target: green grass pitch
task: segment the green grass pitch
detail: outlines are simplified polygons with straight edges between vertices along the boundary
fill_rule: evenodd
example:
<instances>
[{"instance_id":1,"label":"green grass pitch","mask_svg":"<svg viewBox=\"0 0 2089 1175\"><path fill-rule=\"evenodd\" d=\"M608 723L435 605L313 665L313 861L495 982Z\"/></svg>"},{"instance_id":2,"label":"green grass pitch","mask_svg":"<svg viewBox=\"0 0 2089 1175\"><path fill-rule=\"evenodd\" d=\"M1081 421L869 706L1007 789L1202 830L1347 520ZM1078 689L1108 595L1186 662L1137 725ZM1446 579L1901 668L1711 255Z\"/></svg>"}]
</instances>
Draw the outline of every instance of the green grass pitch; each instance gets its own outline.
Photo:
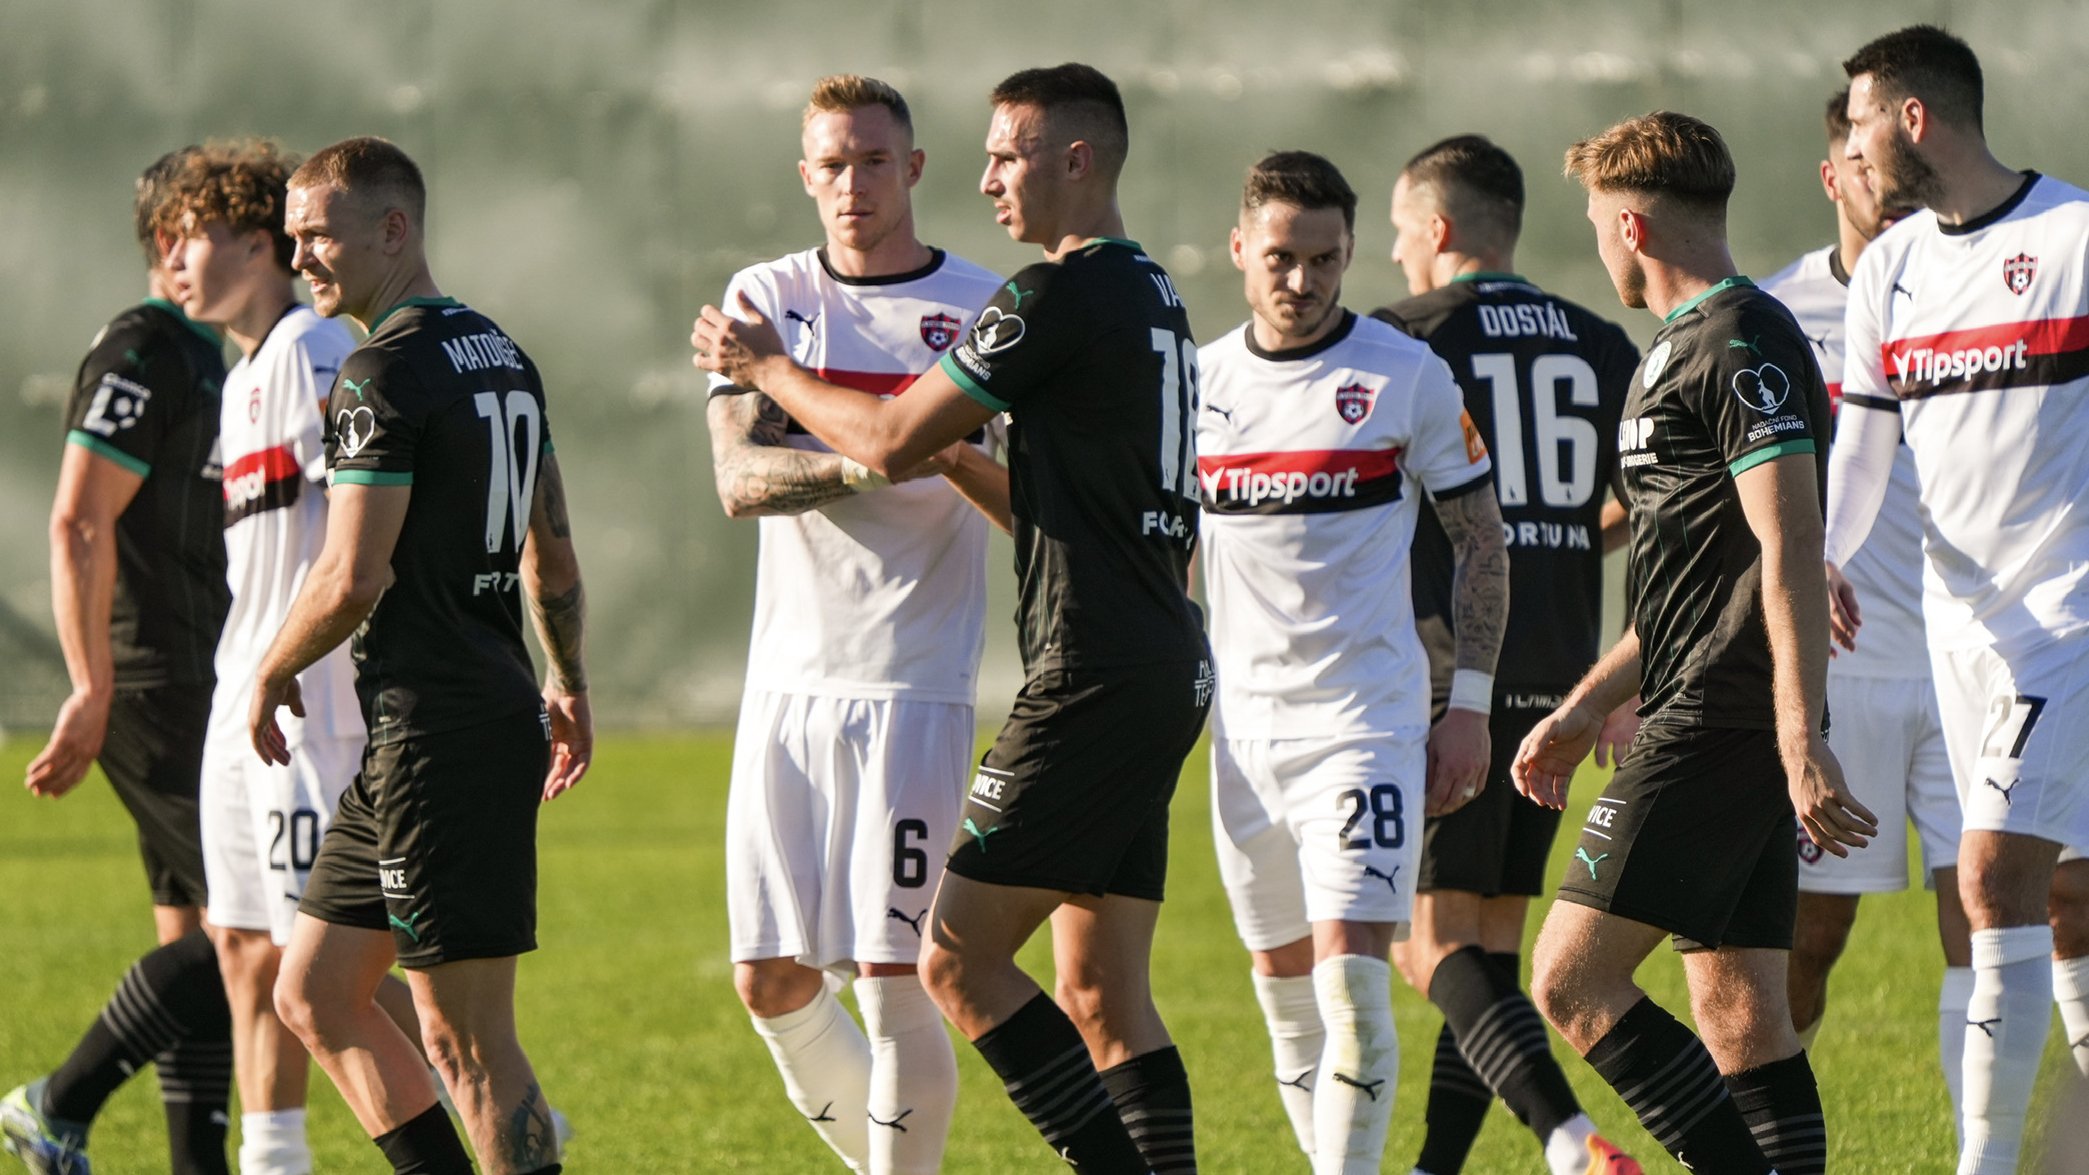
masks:
<instances>
[{"instance_id":1,"label":"green grass pitch","mask_svg":"<svg viewBox=\"0 0 2089 1175\"><path fill-rule=\"evenodd\" d=\"M580 1130L567 1164L572 1172L821 1172L841 1169L784 1100L778 1079L729 988L721 843L730 736L717 734L610 736L584 786L547 809L541 829L540 951L523 960L519 1000L524 1039L549 1094ZM130 823L97 773L69 799L44 803L9 785L0 807L0 1089L54 1067L152 936ZM1941 969L1929 896L1919 892L1866 898L1853 943L1834 980L1829 1018L1815 1050L1837 1172L1949 1171L1952 1133L1936 1056L1934 998ZM1192 1071L1202 1167L1209 1172L1304 1172L1270 1077L1266 1038L1220 886L1210 841L1205 759L1200 751L1189 763L1174 809L1173 872L1155 960L1157 998ZM958 1046L963 1088L945 1169L956 1173L1060 1169L969 1047ZM152 1078L141 1076L118 1093L95 1128L89 1154L106 1175L165 1169L164 1138ZM1430 1055L1439 1019L1426 1002L1395 982L1403 1061L1386 1170L1404 1173L1418 1150ZM315 1072L310 1135L319 1171L382 1171L383 1164L323 1077ZM1554 1046L1598 1128L1659 1170L1675 1170L1610 1090L1558 1043ZM1472 1172L1542 1171L1535 1140L1497 1106L1468 1165ZM1662 950L1641 969L1641 982L1672 1011L1686 1008L1676 956ZM0 778L17 781L38 740L19 737L0 751ZM2040 1089L2053 1089L2070 1067L2055 1040ZM1570 812L1582 811L1600 777L1585 771ZM1039 942L1025 958L1034 975L1047 976L1050 956ZM1560 873L1573 838L1563 835L1554 856Z\"/></svg>"}]
</instances>

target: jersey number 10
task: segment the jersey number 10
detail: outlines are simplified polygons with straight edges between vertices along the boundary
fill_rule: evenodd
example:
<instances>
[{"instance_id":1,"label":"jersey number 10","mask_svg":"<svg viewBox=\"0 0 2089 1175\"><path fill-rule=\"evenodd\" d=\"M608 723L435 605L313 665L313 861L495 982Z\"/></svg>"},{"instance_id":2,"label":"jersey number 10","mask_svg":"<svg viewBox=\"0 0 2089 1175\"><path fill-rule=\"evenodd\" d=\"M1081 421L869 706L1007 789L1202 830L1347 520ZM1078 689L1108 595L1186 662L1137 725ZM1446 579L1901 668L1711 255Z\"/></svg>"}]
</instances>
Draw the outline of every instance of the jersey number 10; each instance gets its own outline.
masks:
<instances>
[{"instance_id":1,"label":"jersey number 10","mask_svg":"<svg viewBox=\"0 0 2089 1175\"><path fill-rule=\"evenodd\" d=\"M536 399L527 391L511 390L503 398L496 392L479 392L473 397L477 413L488 424L490 461L485 532L486 552L499 553L505 540L512 531L515 551L520 552L526 534L542 445L542 423ZM525 436L518 446L515 435L519 423Z\"/></svg>"},{"instance_id":2,"label":"jersey number 10","mask_svg":"<svg viewBox=\"0 0 2089 1175\"><path fill-rule=\"evenodd\" d=\"M1198 497L1197 466L1194 426L1187 423L1196 420L1198 373L1196 344L1170 330L1157 327L1151 330L1152 349L1162 358L1160 398L1161 418L1159 463L1162 489L1193 500Z\"/></svg>"},{"instance_id":3,"label":"jersey number 10","mask_svg":"<svg viewBox=\"0 0 2089 1175\"><path fill-rule=\"evenodd\" d=\"M1575 407L1596 408L1600 402L1596 376L1587 361L1578 355L1554 353L1537 356L1530 365L1532 419L1537 447L1535 464L1543 506L1572 509L1585 505L1595 492L1599 437L1596 425L1587 419L1559 412L1559 384L1567 384L1567 398ZM1531 503L1528 473L1532 464L1525 458L1522 413L1523 397L1518 383L1516 356L1506 353L1485 353L1472 356L1472 373L1491 387L1494 413L1494 437L1498 498L1501 506L1523 506Z\"/></svg>"}]
</instances>

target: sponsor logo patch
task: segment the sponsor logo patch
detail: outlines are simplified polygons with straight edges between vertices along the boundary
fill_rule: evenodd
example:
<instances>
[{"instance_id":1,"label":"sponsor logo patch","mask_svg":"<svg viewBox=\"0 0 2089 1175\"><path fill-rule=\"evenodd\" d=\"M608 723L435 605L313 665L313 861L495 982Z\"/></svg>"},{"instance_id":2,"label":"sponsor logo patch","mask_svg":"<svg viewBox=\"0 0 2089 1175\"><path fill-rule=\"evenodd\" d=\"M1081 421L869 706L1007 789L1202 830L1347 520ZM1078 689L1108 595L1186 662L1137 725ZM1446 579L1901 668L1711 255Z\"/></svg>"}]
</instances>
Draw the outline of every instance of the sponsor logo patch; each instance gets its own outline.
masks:
<instances>
[{"instance_id":1,"label":"sponsor logo patch","mask_svg":"<svg viewBox=\"0 0 2089 1175\"><path fill-rule=\"evenodd\" d=\"M1744 369L1735 373L1732 380L1733 391L1742 402L1762 415L1768 416L1777 414L1790 395L1790 382L1785 373L1773 363L1766 362L1757 368Z\"/></svg>"},{"instance_id":2,"label":"sponsor logo patch","mask_svg":"<svg viewBox=\"0 0 2089 1175\"><path fill-rule=\"evenodd\" d=\"M1023 338L1026 328L1024 320L1017 314L1002 312L999 307L989 306L982 313L974 325L971 336L972 349L982 356L996 353L1014 345Z\"/></svg>"},{"instance_id":3,"label":"sponsor logo patch","mask_svg":"<svg viewBox=\"0 0 2089 1175\"><path fill-rule=\"evenodd\" d=\"M338 442L342 453L350 458L356 456L374 436L376 429L374 412L366 405L361 405L352 410L344 410L337 414L336 427Z\"/></svg>"},{"instance_id":4,"label":"sponsor logo patch","mask_svg":"<svg viewBox=\"0 0 2089 1175\"><path fill-rule=\"evenodd\" d=\"M920 333L923 340L930 348L938 352L946 350L955 339L963 323L957 317L942 313L931 313L923 316L920 322Z\"/></svg>"},{"instance_id":5,"label":"sponsor logo patch","mask_svg":"<svg viewBox=\"0 0 2089 1175\"><path fill-rule=\"evenodd\" d=\"M2003 261L2003 277L2006 285L2012 293L2020 296L2026 293L2035 277L2037 266L2037 258L2027 254L2020 253Z\"/></svg>"},{"instance_id":6,"label":"sponsor logo patch","mask_svg":"<svg viewBox=\"0 0 2089 1175\"><path fill-rule=\"evenodd\" d=\"M1342 386L1336 389L1334 398L1337 414L1346 422L1353 425L1363 422L1370 414L1375 403L1377 389L1365 384L1357 383Z\"/></svg>"},{"instance_id":7,"label":"sponsor logo patch","mask_svg":"<svg viewBox=\"0 0 2089 1175\"><path fill-rule=\"evenodd\" d=\"M1468 464L1476 464L1487 455L1486 445L1475 424L1467 412L1461 411L1461 427Z\"/></svg>"}]
</instances>

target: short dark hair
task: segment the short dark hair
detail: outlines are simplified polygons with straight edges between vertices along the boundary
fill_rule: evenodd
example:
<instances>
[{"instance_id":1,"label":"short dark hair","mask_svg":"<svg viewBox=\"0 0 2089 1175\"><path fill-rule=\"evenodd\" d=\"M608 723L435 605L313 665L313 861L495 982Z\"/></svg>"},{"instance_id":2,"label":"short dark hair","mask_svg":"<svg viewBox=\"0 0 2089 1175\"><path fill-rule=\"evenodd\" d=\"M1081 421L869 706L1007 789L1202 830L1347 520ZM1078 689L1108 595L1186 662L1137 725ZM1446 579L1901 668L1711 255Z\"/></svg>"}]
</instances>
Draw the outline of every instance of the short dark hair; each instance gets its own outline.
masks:
<instances>
[{"instance_id":1,"label":"short dark hair","mask_svg":"<svg viewBox=\"0 0 2089 1175\"><path fill-rule=\"evenodd\" d=\"M190 156L201 150L194 144L165 153L144 169L135 182L133 209L136 238L148 261L148 268L157 269L163 260L156 238L160 225L160 212L169 190L170 182Z\"/></svg>"},{"instance_id":2,"label":"short dark hair","mask_svg":"<svg viewBox=\"0 0 2089 1175\"><path fill-rule=\"evenodd\" d=\"M1845 86L1830 97L1824 110L1824 124L1827 140L1831 145L1847 140L1852 125L1848 116L1849 89Z\"/></svg>"},{"instance_id":3,"label":"short dark hair","mask_svg":"<svg viewBox=\"0 0 2089 1175\"><path fill-rule=\"evenodd\" d=\"M1877 91L1894 98L1916 97L1939 119L1981 130L1983 115L1983 74L1976 55L1964 41L1936 25L1918 24L1875 38L1842 63L1846 74L1852 79L1869 74Z\"/></svg>"},{"instance_id":4,"label":"short dark hair","mask_svg":"<svg viewBox=\"0 0 2089 1175\"><path fill-rule=\"evenodd\" d=\"M285 271L291 270L295 244L285 231L286 181L297 165L296 156L287 154L272 140L258 139L215 141L187 154L170 178L158 214L158 228L176 234L216 221L239 234L261 229L270 235L276 259Z\"/></svg>"},{"instance_id":5,"label":"short dark hair","mask_svg":"<svg viewBox=\"0 0 2089 1175\"><path fill-rule=\"evenodd\" d=\"M1103 171L1113 176L1119 172L1128 153L1129 138L1128 121L1121 95L1115 83L1096 68L1076 62L1057 66L1028 69L1010 75L994 88L989 98L994 106L1018 105L1036 107L1045 114L1048 123L1060 124L1062 118L1070 139L1087 140L1095 150Z\"/></svg>"},{"instance_id":6,"label":"short dark hair","mask_svg":"<svg viewBox=\"0 0 2089 1175\"><path fill-rule=\"evenodd\" d=\"M425 222L426 186L420 169L404 151L389 141L372 135L347 139L320 150L304 162L289 179L289 187L334 186L363 199L375 201L380 207L401 207L417 227Z\"/></svg>"},{"instance_id":7,"label":"short dark hair","mask_svg":"<svg viewBox=\"0 0 2089 1175\"><path fill-rule=\"evenodd\" d=\"M1243 185L1242 210L1251 211L1271 203L1283 203L1309 210L1337 208L1342 212L1346 228L1353 230L1358 199L1352 187L1332 162L1312 152L1293 150L1272 152L1249 168Z\"/></svg>"},{"instance_id":8,"label":"short dark hair","mask_svg":"<svg viewBox=\"0 0 2089 1175\"><path fill-rule=\"evenodd\" d=\"M1401 169L1411 186L1428 185L1454 214L1479 219L1481 227L1512 245L1520 233L1525 198L1523 174L1511 155L1482 134L1462 134L1440 140L1414 155Z\"/></svg>"},{"instance_id":9,"label":"short dark hair","mask_svg":"<svg viewBox=\"0 0 2089 1175\"><path fill-rule=\"evenodd\" d=\"M1723 215L1735 183L1735 167L1728 148L1715 128L1699 119L1675 112L1657 111L1620 122L1600 134L1573 144L1566 153L1565 173L1593 191L1621 191L1674 200L1703 212Z\"/></svg>"}]
</instances>

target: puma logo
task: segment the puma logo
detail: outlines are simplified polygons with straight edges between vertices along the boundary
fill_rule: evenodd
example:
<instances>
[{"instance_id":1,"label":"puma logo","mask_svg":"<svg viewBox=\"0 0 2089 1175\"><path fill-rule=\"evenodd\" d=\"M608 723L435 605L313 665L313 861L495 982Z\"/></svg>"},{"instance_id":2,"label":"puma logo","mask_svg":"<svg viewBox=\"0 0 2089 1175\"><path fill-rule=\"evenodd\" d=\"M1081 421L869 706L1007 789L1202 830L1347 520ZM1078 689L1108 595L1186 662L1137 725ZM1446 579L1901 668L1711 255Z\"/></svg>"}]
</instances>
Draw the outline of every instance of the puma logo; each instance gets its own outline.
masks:
<instances>
[{"instance_id":1,"label":"puma logo","mask_svg":"<svg viewBox=\"0 0 2089 1175\"><path fill-rule=\"evenodd\" d=\"M1332 1074L1333 1080L1340 1084L1347 1085L1365 1092L1374 1103L1378 1097L1377 1090L1386 1083L1383 1079L1369 1082L1353 1079L1337 1071Z\"/></svg>"},{"instance_id":2,"label":"puma logo","mask_svg":"<svg viewBox=\"0 0 2089 1175\"><path fill-rule=\"evenodd\" d=\"M2089 1034L2072 1042L2070 1046L2071 1050L2081 1050L2085 1048L2089 1048Z\"/></svg>"},{"instance_id":3,"label":"puma logo","mask_svg":"<svg viewBox=\"0 0 2089 1175\"><path fill-rule=\"evenodd\" d=\"M1316 1067L1310 1066L1301 1071L1295 1078L1288 1080L1278 1078L1278 1085L1297 1088L1308 1093L1312 1092L1312 1086L1309 1080L1314 1073Z\"/></svg>"},{"instance_id":4,"label":"puma logo","mask_svg":"<svg viewBox=\"0 0 2089 1175\"><path fill-rule=\"evenodd\" d=\"M1978 1028L1990 1039L1994 1038L1994 1026L1999 1024L2001 1018L1998 1016L1990 1019L1981 1021L1967 1020L1967 1027Z\"/></svg>"},{"instance_id":5,"label":"puma logo","mask_svg":"<svg viewBox=\"0 0 2089 1175\"><path fill-rule=\"evenodd\" d=\"M807 1120L812 1123L831 1122L837 1121L830 1114L833 1102L829 1101L816 1116L808 1116Z\"/></svg>"},{"instance_id":6,"label":"puma logo","mask_svg":"<svg viewBox=\"0 0 2089 1175\"><path fill-rule=\"evenodd\" d=\"M1983 785L2000 793L2006 805L2013 806L2013 790L2022 783L2020 779L2010 784L2006 787L1992 778L1983 778Z\"/></svg>"},{"instance_id":7,"label":"puma logo","mask_svg":"<svg viewBox=\"0 0 2089 1175\"><path fill-rule=\"evenodd\" d=\"M1393 866L1393 872L1389 874L1382 872L1371 866L1365 865L1364 872L1367 877L1376 877L1385 881L1394 894L1398 892L1397 875L1400 869L1398 865Z\"/></svg>"},{"instance_id":8,"label":"puma logo","mask_svg":"<svg viewBox=\"0 0 2089 1175\"><path fill-rule=\"evenodd\" d=\"M888 908L887 917L908 924L919 937L922 932L921 921L925 916L927 908L911 918L896 908Z\"/></svg>"},{"instance_id":9,"label":"puma logo","mask_svg":"<svg viewBox=\"0 0 2089 1175\"><path fill-rule=\"evenodd\" d=\"M987 839L991 834L1000 830L999 824L981 830L972 818L968 816L963 821L963 830L976 838L980 851L985 853L987 846Z\"/></svg>"},{"instance_id":10,"label":"puma logo","mask_svg":"<svg viewBox=\"0 0 2089 1175\"><path fill-rule=\"evenodd\" d=\"M367 388L374 377L358 381L353 380L342 377L341 382L344 389L353 393L360 404L365 398L363 389Z\"/></svg>"},{"instance_id":11,"label":"puma logo","mask_svg":"<svg viewBox=\"0 0 2089 1175\"><path fill-rule=\"evenodd\" d=\"M876 1125L892 1128L902 1133L907 1133L907 1128L902 1124L904 1119L913 1113L913 1109L909 1108L900 1112L892 1121L879 1120L874 1113L867 1113L869 1120Z\"/></svg>"},{"instance_id":12,"label":"puma logo","mask_svg":"<svg viewBox=\"0 0 2089 1175\"><path fill-rule=\"evenodd\" d=\"M1611 854L1607 852L1591 859L1583 847L1577 847L1574 858L1587 866L1591 880L1598 880L1597 867L1601 861L1606 860Z\"/></svg>"}]
</instances>

